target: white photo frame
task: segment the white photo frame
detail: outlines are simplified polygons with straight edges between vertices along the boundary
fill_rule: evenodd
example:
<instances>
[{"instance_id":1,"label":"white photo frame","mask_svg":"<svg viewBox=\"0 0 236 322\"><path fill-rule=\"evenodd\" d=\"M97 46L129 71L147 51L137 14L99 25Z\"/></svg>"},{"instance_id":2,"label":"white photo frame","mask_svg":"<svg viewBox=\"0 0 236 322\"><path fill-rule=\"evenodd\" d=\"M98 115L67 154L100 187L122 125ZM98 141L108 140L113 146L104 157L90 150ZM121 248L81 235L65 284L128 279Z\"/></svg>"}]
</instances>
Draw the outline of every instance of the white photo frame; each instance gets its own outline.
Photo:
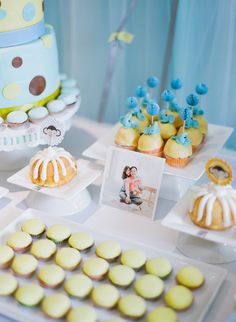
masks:
<instances>
[{"instance_id":1,"label":"white photo frame","mask_svg":"<svg viewBox=\"0 0 236 322\"><path fill-rule=\"evenodd\" d=\"M161 183L165 163L165 159L158 157L115 147L110 147L107 155L103 177L103 181L100 196L100 204L105 205L119 209L123 211L127 211L146 218L154 220Z\"/></svg>"}]
</instances>

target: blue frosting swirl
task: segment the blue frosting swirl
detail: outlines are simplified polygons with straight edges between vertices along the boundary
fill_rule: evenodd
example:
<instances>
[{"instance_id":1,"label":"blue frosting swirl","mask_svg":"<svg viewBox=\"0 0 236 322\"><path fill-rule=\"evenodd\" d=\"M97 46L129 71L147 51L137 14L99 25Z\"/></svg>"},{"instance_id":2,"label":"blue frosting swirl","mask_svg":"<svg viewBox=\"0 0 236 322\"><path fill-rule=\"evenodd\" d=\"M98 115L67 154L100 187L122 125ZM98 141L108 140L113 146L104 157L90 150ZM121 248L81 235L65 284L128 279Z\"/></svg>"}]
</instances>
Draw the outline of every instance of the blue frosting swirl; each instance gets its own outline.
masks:
<instances>
[{"instance_id":1,"label":"blue frosting swirl","mask_svg":"<svg viewBox=\"0 0 236 322\"><path fill-rule=\"evenodd\" d=\"M188 135L186 132L181 132L183 133L178 134L180 135L174 136L171 138L173 139L179 144L184 145L182 146L187 146L191 145L191 141L189 140Z\"/></svg>"},{"instance_id":2,"label":"blue frosting swirl","mask_svg":"<svg viewBox=\"0 0 236 322\"><path fill-rule=\"evenodd\" d=\"M153 124L148 127L144 129L144 134L149 135L160 134L160 130L158 126L158 124L155 120L153 123Z\"/></svg>"}]
</instances>

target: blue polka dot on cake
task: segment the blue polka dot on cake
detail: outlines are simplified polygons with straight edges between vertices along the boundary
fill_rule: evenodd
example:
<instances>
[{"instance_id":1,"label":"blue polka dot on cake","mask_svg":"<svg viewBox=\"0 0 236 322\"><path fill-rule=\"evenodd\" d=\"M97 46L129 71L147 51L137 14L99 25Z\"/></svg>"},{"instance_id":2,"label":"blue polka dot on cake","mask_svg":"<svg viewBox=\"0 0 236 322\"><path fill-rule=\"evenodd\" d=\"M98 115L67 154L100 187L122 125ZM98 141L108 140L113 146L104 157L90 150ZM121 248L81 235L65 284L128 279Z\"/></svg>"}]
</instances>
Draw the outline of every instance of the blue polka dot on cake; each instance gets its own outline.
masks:
<instances>
[{"instance_id":1,"label":"blue polka dot on cake","mask_svg":"<svg viewBox=\"0 0 236 322\"><path fill-rule=\"evenodd\" d=\"M23 11L23 17L25 21L31 21L35 18L36 12L35 5L33 3L29 2L24 6Z\"/></svg>"}]
</instances>

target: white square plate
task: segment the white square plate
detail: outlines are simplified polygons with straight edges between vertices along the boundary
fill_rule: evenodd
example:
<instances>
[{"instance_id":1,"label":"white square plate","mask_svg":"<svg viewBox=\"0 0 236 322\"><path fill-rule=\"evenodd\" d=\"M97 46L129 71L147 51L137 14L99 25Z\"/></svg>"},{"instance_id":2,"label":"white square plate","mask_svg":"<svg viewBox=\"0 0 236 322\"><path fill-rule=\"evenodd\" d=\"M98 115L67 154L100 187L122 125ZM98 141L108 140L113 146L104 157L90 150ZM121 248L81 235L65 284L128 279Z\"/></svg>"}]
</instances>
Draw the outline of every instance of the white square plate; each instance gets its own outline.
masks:
<instances>
[{"instance_id":1,"label":"white square plate","mask_svg":"<svg viewBox=\"0 0 236 322\"><path fill-rule=\"evenodd\" d=\"M67 200L73 199L78 193L88 187L92 183L100 176L102 172L97 165L87 160L79 159L77 161L78 173L76 177L72 181L65 185L56 188L42 187L34 184L30 181L29 174L30 170L28 166L19 171L6 180L9 182L25 188L45 194L53 197L62 199Z\"/></svg>"},{"instance_id":2,"label":"white square plate","mask_svg":"<svg viewBox=\"0 0 236 322\"><path fill-rule=\"evenodd\" d=\"M176 285L175 276L179 269L187 265L195 265L203 272L206 281L202 287L193 291L194 301L192 307L185 311L177 313L179 322L200 322L203 318L218 293L221 286L227 274L226 270L174 254L161 249L150 247L111 235L100 233L96 230L92 230L87 227L65 219L52 217L32 209L28 209L9 225L4 228L0 234L0 244L5 243L8 235L20 229L22 223L26 220L34 217L39 218L48 226L57 223L65 224L70 228L72 232L83 231L87 231L94 237L96 245L105 240L111 239L116 240L120 243L122 250L137 248L145 252L147 258L159 256L164 256L169 259L173 267L172 274L164 281L166 290L175 285ZM22 322L46 322L48 320L41 311L40 308L24 308L15 301L13 297L0 297L0 313L18 320ZM107 310L95 307L99 321L103 322L112 318L121 317L116 309L111 310ZM156 307L164 304L162 295L160 299L153 301L146 301L147 305L148 311L152 310ZM77 306L85 304L93 305L90 299L82 301L71 298L72 306ZM84 262L87 258L95 255L95 246L89 252L81 253ZM121 296L135 292L132 285L128 289L118 289ZM67 277L82 271L80 267L73 272L66 272ZM28 282L29 280L16 277L19 281L20 285ZM103 281L97 282L92 282L95 287L104 282L108 283L107 278ZM136 279L146 271L142 270L136 273ZM38 283L35 275L29 281ZM46 295L55 292L52 290L45 290ZM64 292L63 287L61 287L56 291ZM115 263L111 263L110 266L116 265L118 261ZM40 262L39 266L45 265L45 263ZM144 318L138 321L144 321ZM50 260L47 264L51 262ZM129 321L129 319L124 320Z\"/></svg>"},{"instance_id":3,"label":"white square plate","mask_svg":"<svg viewBox=\"0 0 236 322\"><path fill-rule=\"evenodd\" d=\"M217 125L209 124L209 128L208 133L206 140L201 148L194 156L190 162L186 167L182 168L176 168L172 167L167 164L165 166L164 174L180 177L191 180L196 180L200 178L205 170L205 164L208 159L216 155L219 150L223 147L225 143L233 132L233 128ZM98 160L105 161L107 151L109 146L114 145L114 138L117 131L120 125L116 124L107 134L107 135L98 140L87 149L83 153L84 156Z\"/></svg>"},{"instance_id":4,"label":"white square plate","mask_svg":"<svg viewBox=\"0 0 236 322\"><path fill-rule=\"evenodd\" d=\"M236 247L236 226L224 231L215 231L202 228L197 226L193 224L188 214L189 204L193 193L189 190L184 196L171 210L162 221L162 224L167 227L194 236L211 241L220 243L231 246Z\"/></svg>"}]
</instances>

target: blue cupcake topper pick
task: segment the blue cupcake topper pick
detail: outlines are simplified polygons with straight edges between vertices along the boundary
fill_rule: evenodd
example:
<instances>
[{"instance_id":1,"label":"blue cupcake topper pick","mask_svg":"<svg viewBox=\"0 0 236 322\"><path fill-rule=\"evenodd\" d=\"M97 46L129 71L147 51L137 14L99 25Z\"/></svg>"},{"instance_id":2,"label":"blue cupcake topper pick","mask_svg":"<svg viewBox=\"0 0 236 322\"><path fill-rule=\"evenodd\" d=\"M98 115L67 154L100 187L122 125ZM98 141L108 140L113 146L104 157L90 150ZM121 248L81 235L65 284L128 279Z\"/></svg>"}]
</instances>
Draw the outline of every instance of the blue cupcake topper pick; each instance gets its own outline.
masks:
<instances>
[{"instance_id":1,"label":"blue cupcake topper pick","mask_svg":"<svg viewBox=\"0 0 236 322\"><path fill-rule=\"evenodd\" d=\"M160 134L160 130L158 126L158 124L155 120L153 123L153 124L148 127L144 129L144 134L149 135Z\"/></svg>"},{"instance_id":2,"label":"blue cupcake topper pick","mask_svg":"<svg viewBox=\"0 0 236 322\"><path fill-rule=\"evenodd\" d=\"M173 101L174 97L174 93L170 90L164 90L161 95L162 100L165 102L169 102Z\"/></svg>"},{"instance_id":3,"label":"blue cupcake topper pick","mask_svg":"<svg viewBox=\"0 0 236 322\"><path fill-rule=\"evenodd\" d=\"M143 86L137 86L136 91L136 96L140 98L141 98L145 97L147 93L147 89Z\"/></svg>"},{"instance_id":4,"label":"blue cupcake topper pick","mask_svg":"<svg viewBox=\"0 0 236 322\"><path fill-rule=\"evenodd\" d=\"M199 97L195 94L189 94L186 98L186 100L187 104L188 104L193 107L194 106L196 106L199 102Z\"/></svg>"},{"instance_id":5,"label":"blue cupcake topper pick","mask_svg":"<svg viewBox=\"0 0 236 322\"><path fill-rule=\"evenodd\" d=\"M203 83L200 83L196 85L196 93L200 95L204 95L207 94L208 90L208 86L207 85Z\"/></svg>"},{"instance_id":6,"label":"blue cupcake topper pick","mask_svg":"<svg viewBox=\"0 0 236 322\"><path fill-rule=\"evenodd\" d=\"M157 87L157 86L159 82L157 77L153 76L149 77L147 80L147 84L149 88L153 89L153 88Z\"/></svg>"},{"instance_id":7,"label":"blue cupcake topper pick","mask_svg":"<svg viewBox=\"0 0 236 322\"><path fill-rule=\"evenodd\" d=\"M185 121L192 118L193 114L193 113L192 109L188 107L183 107L185 108L181 108L179 111L179 114L182 120Z\"/></svg>"},{"instance_id":8,"label":"blue cupcake topper pick","mask_svg":"<svg viewBox=\"0 0 236 322\"><path fill-rule=\"evenodd\" d=\"M121 116L120 118L120 122L124 128L135 128L133 129L137 128L138 124L136 121L132 120L131 121L132 114L130 113L126 114L125 116Z\"/></svg>"},{"instance_id":9,"label":"blue cupcake topper pick","mask_svg":"<svg viewBox=\"0 0 236 322\"><path fill-rule=\"evenodd\" d=\"M179 112L179 111L181 108L179 104L177 102L173 101L170 103L170 110L173 112Z\"/></svg>"},{"instance_id":10,"label":"blue cupcake topper pick","mask_svg":"<svg viewBox=\"0 0 236 322\"><path fill-rule=\"evenodd\" d=\"M185 128L189 128L187 129L192 128L199 128L199 122L196 120L191 119L187 119L185 122Z\"/></svg>"},{"instance_id":11,"label":"blue cupcake topper pick","mask_svg":"<svg viewBox=\"0 0 236 322\"><path fill-rule=\"evenodd\" d=\"M175 119L174 115L168 114L166 109L165 109L160 112L160 116L159 119L161 123L174 123Z\"/></svg>"},{"instance_id":12,"label":"blue cupcake topper pick","mask_svg":"<svg viewBox=\"0 0 236 322\"><path fill-rule=\"evenodd\" d=\"M171 138L174 139L177 143L182 145L187 146L191 145L191 143L188 137L188 134L185 132L181 132L183 133L178 134L180 135L174 136Z\"/></svg>"},{"instance_id":13,"label":"blue cupcake topper pick","mask_svg":"<svg viewBox=\"0 0 236 322\"><path fill-rule=\"evenodd\" d=\"M128 97L126 101L126 104L129 109L134 109L138 106L138 102L136 97Z\"/></svg>"},{"instance_id":14,"label":"blue cupcake topper pick","mask_svg":"<svg viewBox=\"0 0 236 322\"><path fill-rule=\"evenodd\" d=\"M173 79L171 82L171 88L174 90L179 90L182 86L183 85L182 81L178 78L177 79Z\"/></svg>"}]
</instances>

